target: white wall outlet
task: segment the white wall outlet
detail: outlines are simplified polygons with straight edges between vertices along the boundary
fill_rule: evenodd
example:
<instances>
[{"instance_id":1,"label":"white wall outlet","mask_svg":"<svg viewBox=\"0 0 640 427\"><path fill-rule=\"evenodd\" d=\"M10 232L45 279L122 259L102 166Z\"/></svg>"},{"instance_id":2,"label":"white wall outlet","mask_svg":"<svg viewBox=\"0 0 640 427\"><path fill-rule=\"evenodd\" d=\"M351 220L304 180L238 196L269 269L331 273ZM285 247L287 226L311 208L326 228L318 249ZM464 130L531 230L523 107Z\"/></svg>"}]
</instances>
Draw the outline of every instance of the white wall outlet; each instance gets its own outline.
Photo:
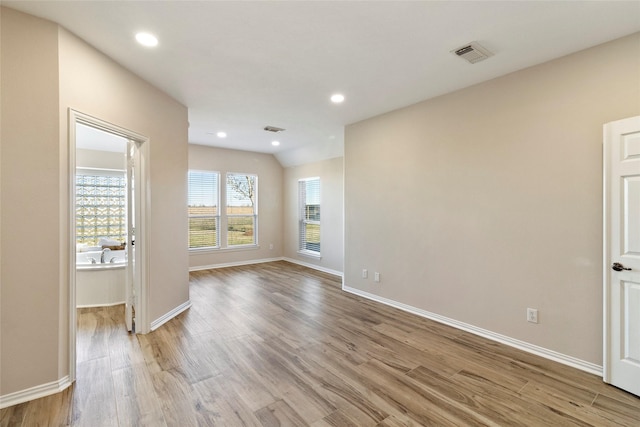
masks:
<instances>
[{"instance_id":1,"label":"white wall outlet","mask_svg":"<svg viewBox=\"0 0 640 427\"><path fill-rule=\"evenodd\" d=\"M367 269L363 269L362 272L362 278L364 279L368 278L368 273Z\"/></svg>"},{"instance_id":2,"label":"white wall outlet","mask_svg":"<svg viewBox=\"0 0 640 427\"><path fill-rule=\"evenodd\" d=\"M380 274L379 272L375 272L374 275L374 281L376 282L380 282Z\"/></svg>"},{"instance_id":3,"label":"white wall outlet","mask_svg":"<svg viewBox=\"0 0 640 427\"><path fill-rule=\"evenodd\" d=\"M269 250L273 250L274 246L273 243L270 243L269 246Z\"/></svg>"},{"instance_id":4,"label":"white wall outlet","mask_svg":"<svg viewBox=\"0 0 640 427\"><path fill-rule=\"evenodd\" d=\"M538 323L538 310L533 308L527 308L527 321L533 323Z\"/></svg>"}]
</instances>

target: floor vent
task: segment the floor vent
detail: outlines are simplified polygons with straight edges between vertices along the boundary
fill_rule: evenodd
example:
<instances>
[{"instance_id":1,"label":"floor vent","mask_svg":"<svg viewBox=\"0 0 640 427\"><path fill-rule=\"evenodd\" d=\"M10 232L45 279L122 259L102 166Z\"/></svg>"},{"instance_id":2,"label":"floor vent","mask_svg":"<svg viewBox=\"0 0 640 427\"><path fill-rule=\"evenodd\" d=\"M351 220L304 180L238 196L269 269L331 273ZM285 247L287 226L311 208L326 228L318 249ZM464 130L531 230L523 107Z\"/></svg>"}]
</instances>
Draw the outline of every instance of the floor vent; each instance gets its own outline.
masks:
<instances>
[{"instance_id":1,"label":"floor vent","mask_svg":"<svg viewBox=\"0 0 640 427\"><path fill-rule=\"evenodd\" d=\"M451 52L460 57L466 60L472 64L482 61L493 55L494 54L481 46L476 42L472 42L468 44L452 51Z\"/></svg>"}]
</instances>

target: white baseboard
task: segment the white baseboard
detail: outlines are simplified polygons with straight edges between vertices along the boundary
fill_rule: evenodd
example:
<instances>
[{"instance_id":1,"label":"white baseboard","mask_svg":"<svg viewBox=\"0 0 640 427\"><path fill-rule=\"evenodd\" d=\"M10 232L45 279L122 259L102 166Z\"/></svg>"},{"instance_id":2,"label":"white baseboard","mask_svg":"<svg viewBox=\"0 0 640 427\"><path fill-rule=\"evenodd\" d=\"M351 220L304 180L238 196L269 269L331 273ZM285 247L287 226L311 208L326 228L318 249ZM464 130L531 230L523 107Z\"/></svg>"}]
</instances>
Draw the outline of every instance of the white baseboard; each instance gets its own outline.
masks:
<instances>
[{"instance_id":1,"label":"white baseboard","mask_svg":"<svg viewBox=\"0 0 640 427\"><path fill-rule=\"evenodd\" d=\"M339 271L312 264L301 261L293 258L283 257L282 260L303 266L309 268L327 273L340 277L343 277L343 273Z\"/></svg>"},{"instance_id":2,"label":"white baseboard","mask_svg":"<svg viewBox=\"0 0 640 427\"><path fill-rule=\"evenodd\" d=\"M405 304L357 289L347 286L343 284L343 290L350 293L429 319L439 322L503 344L570 366L595 375L602 376L603 372L602 366L598 365L526 342L503 335L462 322Z\"/></svg>"},{"instance_id":3,"label":"white baseboard","mask_svg":"<svg viewBox=\"0 0 640 427\"><path fill-rule=\"evenodd\" d=\"M76 308L91 308L104 307L108 307L125 304L125 301L123 300L124 301L105 304L93 304L81 305L77 305Z\"/></svg>"},{"instance_id":4,"label":"white baseboard","mask_svg":"<svg viewBox=\"0 0 640 427\"><path fill-rule=\"evenodd\" d=\"M172 319L181 313L190 308L192 304L190 300L189 300L175 308L169 312L165 314L159 318L151 322L150 331L154 331L165 323Z\"/></svg>"},{"instance_id":5,"label":"white baseboard","mask_svg":"<svg viewBox=\"0 0 640 427\"><path fill-rule=\"evenodd\" d=\"M67 375L61 379L49 383L43 384L20 391L8 394L0 397L0 409L15 405L40 398L54 394L63 391L71 385L70 377Z\"/></svg>"},{"instance_id":6,"label":"white baseboard","mask_svg":"<svg viewBox=\"0 0 640 427\"><path fill-rule=\"evenodd\" d=\"M256 264L265 263L284 260L282 257L275 257L277 258L258 259L234 262L215 264L200 266L194 266L189 268L189 272L206 270L222 268L239 266Z\"/></svg>"},{"instance_id":7,"label":"white baseboard","mask_svg":"<svg viewBox=\"0 0 640 427\"><path fill-rule=\"evenodd\" d=\"M300 265L309 268L327 273L341 277L343 277L343 273L339 271L308 263L296 259L285 257L274 257L276 258L257 259L226 263L215 264L200 266L194 266L189 268L189 272L231 267L264 263L279 261L285 261Z\"/></svg>"}]
</instances>

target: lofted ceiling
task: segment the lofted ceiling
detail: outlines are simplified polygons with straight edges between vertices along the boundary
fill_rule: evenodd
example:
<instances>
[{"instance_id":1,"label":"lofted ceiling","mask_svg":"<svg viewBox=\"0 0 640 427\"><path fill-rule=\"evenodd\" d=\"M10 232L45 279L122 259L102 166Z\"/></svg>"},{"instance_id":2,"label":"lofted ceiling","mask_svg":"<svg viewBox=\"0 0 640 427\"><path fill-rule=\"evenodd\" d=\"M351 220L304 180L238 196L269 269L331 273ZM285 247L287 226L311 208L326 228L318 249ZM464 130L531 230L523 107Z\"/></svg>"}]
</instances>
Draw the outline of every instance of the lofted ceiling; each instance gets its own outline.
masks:
<instances>
[{"instance_id":1,"label":"lofted ceiling","mask_svg":"<svg viewBox=\"0 0 640 427\"><path fill-rule=\"evenodd\" d=\"M289 1L2 1L2 5L57 22L147 81L160 88L189 108L189 143L275 154L284 167L342 155L345 125L459 89L640 31L640 1L627 1ZM474 40L495 54L488 59L472 65L449 52ZM140 30L155 34L160 42L155 48L146 48L136 43L134 37ZM342 93L346 98L342 104L333 104L329 98L333 93ZM277 134L264 131L266 125L287 129ZM215 136L218 131L226 131L226 139ZM270 144L275 139L281 143L276 147Z\"/></svg>"}]
</instances>

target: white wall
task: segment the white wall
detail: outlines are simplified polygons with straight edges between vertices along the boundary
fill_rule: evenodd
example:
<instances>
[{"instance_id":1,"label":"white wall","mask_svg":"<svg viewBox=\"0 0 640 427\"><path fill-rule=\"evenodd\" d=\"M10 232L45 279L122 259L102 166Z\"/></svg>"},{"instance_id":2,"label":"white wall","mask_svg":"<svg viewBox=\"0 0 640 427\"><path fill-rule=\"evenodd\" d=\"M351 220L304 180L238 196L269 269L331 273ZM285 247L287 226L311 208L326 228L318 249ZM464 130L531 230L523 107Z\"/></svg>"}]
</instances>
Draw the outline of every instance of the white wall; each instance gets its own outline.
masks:
<instances>
[{"instance_id":1,"label":"white wall","mask_svg":"<svg viewBox=\"0 0 640 427\"><path fill-rule=\"evenodd\" d=\"M226 172L254 174L258 176L258 247L254 248L235 249L220 249L191 251L189 255L189 265L192 270L222 265L247 263L258 260L267 260L281 257L283 253L282 236L282 221L283 209L282 180L283 173L282 168L273 155L189 144L189 169L220 172L222 187ZM273 249L269 248L273 243Z\"/></svg>"},{"instance_id":2,"label":"white wall","mask_svg":"<svg viewBox=\"0 0 640 427\"><path fill-rule=\"evenodd\" d=\"M344 233L343 222L343 157L338 157L330 159L299 166L291 167L284 169L284 256L294 261L315 266L317 268L336 273L342 273L344 257L343 251L344 245L343 237ZM311 177L320 177L321 187L321 259L298 254L298 180Z\"/></svg>"},{"instance_id":3,"label":"white wall","mask_svg":"<svg viewBox=\"0 0 640 427\"><path fill-rule=\"evenodd\" d=\"M347 126L345 148L345 212L346 236L345 285L597 365L602 365L602 128L606 122L640 114L640 33L409 107ZM526 307L539 308L539 324L526 323ZM361 269L381 272L381 283L361 278Z\"/></svg>"}]
</instances>

